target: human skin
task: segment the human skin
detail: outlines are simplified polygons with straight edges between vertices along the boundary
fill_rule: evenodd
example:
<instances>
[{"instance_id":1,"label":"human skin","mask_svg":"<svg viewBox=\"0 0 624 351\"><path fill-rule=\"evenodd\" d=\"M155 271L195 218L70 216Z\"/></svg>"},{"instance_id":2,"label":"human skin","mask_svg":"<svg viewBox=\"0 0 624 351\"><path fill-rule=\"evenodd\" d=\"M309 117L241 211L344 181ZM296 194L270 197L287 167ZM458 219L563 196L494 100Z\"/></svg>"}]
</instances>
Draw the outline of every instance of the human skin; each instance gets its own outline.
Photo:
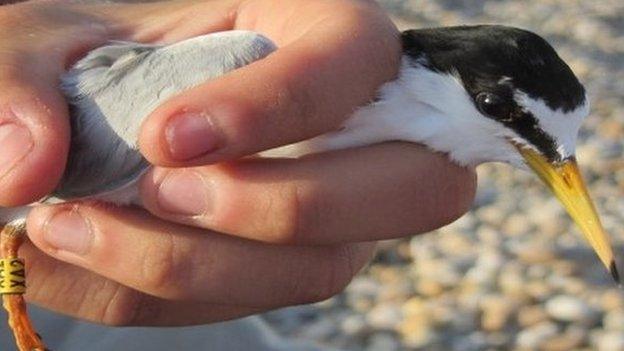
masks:
<instances>
[{"instance_id":1,"label":"human skin","mask_svg":"<svg viewBox=\"0 0 624 351\"><path fill-rule=\"evenodd\" d=\"M35 208L27 219L30 243L21 250L30 267L27 300L69 315L110 325L184 325L222 321L279 307L322 300L340 292L372 255L375 241L425 232L450 222L466 211L475 193L475 172L452 164L443 156L408 143L389 143L289 160L239 158L334 130L355 108L370 101L381 84L396 77L401 52L396 29L376 3L364 1L333 0L323 1L217 0L206 2L181 1L145 4L115 4L83 5L52 1L30 2L0 7L0 171L0 206L27 204L50 192L62 175L69 144L68 109L57 87L59 75L85 52L112 39L167 43L210 32L235 28L258 31L275 41L280 48L268 58L182 93L156 109L144 124L140 139L141 151L156 167L142 178L139 186L146 210L89 202L77 202ZM196 119L196 115L209 116L209 123Z\"/></svg>"}]
</instances>

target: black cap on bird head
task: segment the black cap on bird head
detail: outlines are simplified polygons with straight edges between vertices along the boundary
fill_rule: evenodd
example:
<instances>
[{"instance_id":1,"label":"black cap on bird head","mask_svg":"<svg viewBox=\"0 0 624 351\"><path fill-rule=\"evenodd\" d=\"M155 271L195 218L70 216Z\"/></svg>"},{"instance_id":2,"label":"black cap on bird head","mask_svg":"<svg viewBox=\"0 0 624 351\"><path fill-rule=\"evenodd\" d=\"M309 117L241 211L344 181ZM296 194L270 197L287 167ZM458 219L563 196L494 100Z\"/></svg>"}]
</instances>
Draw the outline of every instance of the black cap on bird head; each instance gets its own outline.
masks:
<instances>
[{"instance_id":1,"label":"black cap on bird head","mask_svg":"<svg viewBox=\"0 0 624 351\"><path fill-rule=\"evenodd\" d=\"M519 104L515 97L520 91L532 99L543 101L550 109L564 112L570 112L586 105L585 90L570 68L558 55L549 43L537 34L521 29L497 25L479 25L409 30L402 33L403 50L406 55L421 62L430 69L442 73L455 74L460 77L466 91L470 95L478 109L486 116L497 120L513 130L549 159L553 161L560 161L566 156L557 151L558 145L551 135L539 128L539 117Z\"/></svg>"}]
</instances>

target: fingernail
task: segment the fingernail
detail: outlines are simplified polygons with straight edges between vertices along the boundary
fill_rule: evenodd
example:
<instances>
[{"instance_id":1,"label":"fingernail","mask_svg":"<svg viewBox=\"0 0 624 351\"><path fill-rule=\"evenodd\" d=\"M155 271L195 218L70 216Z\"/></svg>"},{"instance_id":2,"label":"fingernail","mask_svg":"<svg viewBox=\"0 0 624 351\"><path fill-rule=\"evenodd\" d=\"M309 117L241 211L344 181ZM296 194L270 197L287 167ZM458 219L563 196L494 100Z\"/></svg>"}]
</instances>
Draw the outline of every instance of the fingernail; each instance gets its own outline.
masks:
<instances>
[{"instance_id":1,"label":"fingernail","mask_svg":"<svg viewBox=\"0 0 624 351\"><path fill-rule=\"evenodd\" d=\"M0 176L2 176L8 172L25 156L32 150L33 142L30 132L26 127L13 123L0 124Z\"/></svg>"},{"instance_id":2,"label":"fingernail","mask_svg":"<svg viewBox=\"0 0 624 351\"><path fill-rule=\"evenodd\" d=\"M84 218L76 211L70 210L57 213L48 221L44 230L43 238L50 245L56 249L82 255L87 253L91 247L93 239L93 234L90 226Z\"/></svg>"},{"instance_id":3,"label":"fingernail","mask_svg":"<svg viewBox=\"0 0 624 351\"><path fill-rule=\"evenodd\" d=\"M206 213L210 210L209 205L210 200L208 194L209 190L207 185L200 176L200 175L192 171L171 171L165 178L160 185L158 189L157 199L159 208L163 211L178 215L192 216Z\"/></svg>"},{"instance_id":4,"label":"fingernail","mask_svg":"<svg viewBox=\"0 0 624 351\"><path fill-rule=\"evenodd\" d=\"M165 134L171 156L178 160L188 160L197 157L215 150L218 145L213 126L206 114L187 113L172 118L168 123Z\"/></svg>"}]
</instances>

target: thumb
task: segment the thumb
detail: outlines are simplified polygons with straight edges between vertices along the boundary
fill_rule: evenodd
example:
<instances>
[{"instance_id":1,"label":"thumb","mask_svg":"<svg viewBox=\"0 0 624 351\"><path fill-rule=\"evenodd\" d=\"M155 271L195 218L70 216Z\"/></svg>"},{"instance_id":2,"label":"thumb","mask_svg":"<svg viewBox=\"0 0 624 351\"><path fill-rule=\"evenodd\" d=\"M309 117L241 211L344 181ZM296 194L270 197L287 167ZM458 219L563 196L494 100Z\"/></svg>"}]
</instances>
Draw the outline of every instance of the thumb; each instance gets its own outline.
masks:
<instances>
[{"instance_id":1,"label":"thumb","mask_svg":"<svg viewBox=\"0 0 624 351\"><path fill-rule=\"evenodd\" d=\"M63 98L53 82L46 82L39 79L32 74L16 66L4 66L0 71L0 139L0 206L11 206L33 202L50 192L58 182L64 170L69 141L68 113Z\"/></svg>"},{"instance_id":2,"label":"thumb","mask_svg":"<svg viewBox=\"0 0 624 351\"><path fill-rule=\"evenodd\" d=\"M105 22L89 15L87 10L67 4L40 2L26 2L0 7L0 206L14 206L33 202L51 192L61 178L65 167L70 138L67 106L59 88L59 77L73 59L86 49L104 41L109 35L109 29Z\"/></svg>"}]
</instances>

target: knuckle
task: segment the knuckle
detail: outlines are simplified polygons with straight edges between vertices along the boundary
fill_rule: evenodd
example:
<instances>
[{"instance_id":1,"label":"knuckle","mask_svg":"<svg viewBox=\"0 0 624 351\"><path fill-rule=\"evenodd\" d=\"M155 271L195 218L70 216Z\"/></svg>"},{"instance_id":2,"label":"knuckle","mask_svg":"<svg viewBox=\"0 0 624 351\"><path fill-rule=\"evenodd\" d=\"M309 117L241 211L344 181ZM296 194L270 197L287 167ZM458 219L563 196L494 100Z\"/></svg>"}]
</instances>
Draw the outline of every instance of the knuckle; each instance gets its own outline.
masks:
<instances>
[{"instance_id":1,"label":"knuckle","mask_svg":"<svg viewBox=\"0 0 624 351\"><path fill-rule=\"evenodd\" d=\"M330 298L342 292L350 282L357 271L357 267L354 249L349 245L343 245L332 249L331 259L322 260L319 269L314 275L303 280L313 279L312 284L306 284L298 283L296 289L292 289L296 294L294 300L298 303L310 303L319 302Z\"/></svg>"},{"instance_id":2,"label":"knuckle","mask_svg":"<svg viewBox=\"0 0 624 351\"><path fill-rule=\"evenodd\" d=\"M182 250L174 235L167 232L161 242L146 249L141 263L140 279L143 289L158 295L171 297L181 295L185 291L189 284L188 278L189 274L185 269L186 265L183 257L187 257Z\"/></svg>"},{"instance_id":3,"label":"knuckle","mask_svg":"<svg viewBox=\"0 0 624 351\"><path fill-rule=\"evenodd\" d=\"M337 248L335 263L334 263L329 270L329 279L325 290L324 291L324 298L328 298L342 292L350 282L355 274L357 273L358 269L356 262L356 253L352 245L342 245Z\"/></svg>"},{"instance_id":4,"label":"knuckle","mask_svg":"<svg viewBox=\"0 0 624 351\"><path fill-rule=\"evenodd\" d=\"M471 169L465 168L453 165L453 169L448 174L439 196L439 202L443 202L443 206L439 206L441 210L438 220L443 225L450 223L460 217L470 209L476 192L476 173Z\"/></svg>"},{"instance_id":5,"label":"knuckle","mask_svg":"<svg viewBox=\"0 0 624 351\"><path fill-rule=\"evenodd\" d=\"M108 324L114 326L140 326L151 325L155 322L158 322L163 316L163 300L133 290L129 290L127 301L125 308L121 311L115 324Z\"/></svg>"},{"instance_id":6,"label":"knuckle","mask_svg":"<svg viewBox=\"0 0 624 351\"><path fill-rule=\"evenodd\" d=\"M277 108L282 111L283 119L291 119L294 115L299 125L300 130L310 132L317 123L312 120L319 115L318 110L318 97L311 96L313 91L319 92L324 91L314 86L316 80L305 81L300 78L305 76L306 72L314 71L306 64L300 64L300 66L294 66L290 68L290 72L283 79L281 88L277 95ZM279 122L284 124L284 121Z\"/></svg>"},{"instance_id":7,"label":"knuckle","mask_svg":"<svg viewBox=\"0 0 624 351\"><path fill-rule=\"evenodd\" d=\"M273 117L271 113L271 105L269 101L259 105L256 100L248 99L245 95L233 96L228 96L217 95L213 100L217 102L210 106L209 113L213 115L227 116L227 118L214 118L212 122L221 135L223 145L227 145L228 149L237 154L246 155L250 153L262 151L268 148L273 147L267 137L271 131L268 127ZM179 108L181 111L186 107L182 103Z\"/></svg>"},{"instance_id":8,"label":"knuckle","mask_svg":"<svg viewBox=\"0 0 624 351\"><path fill-rule=\"evenodd\" d=\"M300 201L298 189L294 186L284 186L276 191L276 193L266 197L266 201L263 205L261 211L264 215L260 216L264 222L259 231L264 232L262 236L269 242L283 244L291 244L297 242L299 223Z\"/></svg>"},{"instance_id":9,"label":"knuckle","mask_svg":"<svg viewBox=\"0 0 624 351\"><path fill-rule=\"evenodd\" d=\"M126 326L135 325L138 313L137 306L141 305L142 294L136 291L121 285L118 285L112 297L106 303L102 311L101 315L98 319L100 323L110 326Z\"/></svg>"},{"instance_id":10,"label":"knuckle","mask_svg":"<svg viewBox=\"0 0 624 351\"><path fill-rule=\"evenodd\" d=\"M316 188L309 186L301 186L297 188L296 197L296 211L294 214L296 226L294 227L295 232L293 236L294 242L301 244L316 242L323 220L325 211L329 208L323 201Z\"/></svg>"},{"instance_id":11,"label":"knuckle","mask_svg":"<svg viewBox=\"0 0 624 351\"><path fill-rule=\"evenodd\" d=\"M268 226L270 241L283 244L299 244L308 242L314 236L316 225L318 221L319 213L316 198L313 189L303 185L298 184L284 187L277 196L277 199L269 200L269 204L266 207L266 218L273 218Z\"/></svg>"}]
</instances>

